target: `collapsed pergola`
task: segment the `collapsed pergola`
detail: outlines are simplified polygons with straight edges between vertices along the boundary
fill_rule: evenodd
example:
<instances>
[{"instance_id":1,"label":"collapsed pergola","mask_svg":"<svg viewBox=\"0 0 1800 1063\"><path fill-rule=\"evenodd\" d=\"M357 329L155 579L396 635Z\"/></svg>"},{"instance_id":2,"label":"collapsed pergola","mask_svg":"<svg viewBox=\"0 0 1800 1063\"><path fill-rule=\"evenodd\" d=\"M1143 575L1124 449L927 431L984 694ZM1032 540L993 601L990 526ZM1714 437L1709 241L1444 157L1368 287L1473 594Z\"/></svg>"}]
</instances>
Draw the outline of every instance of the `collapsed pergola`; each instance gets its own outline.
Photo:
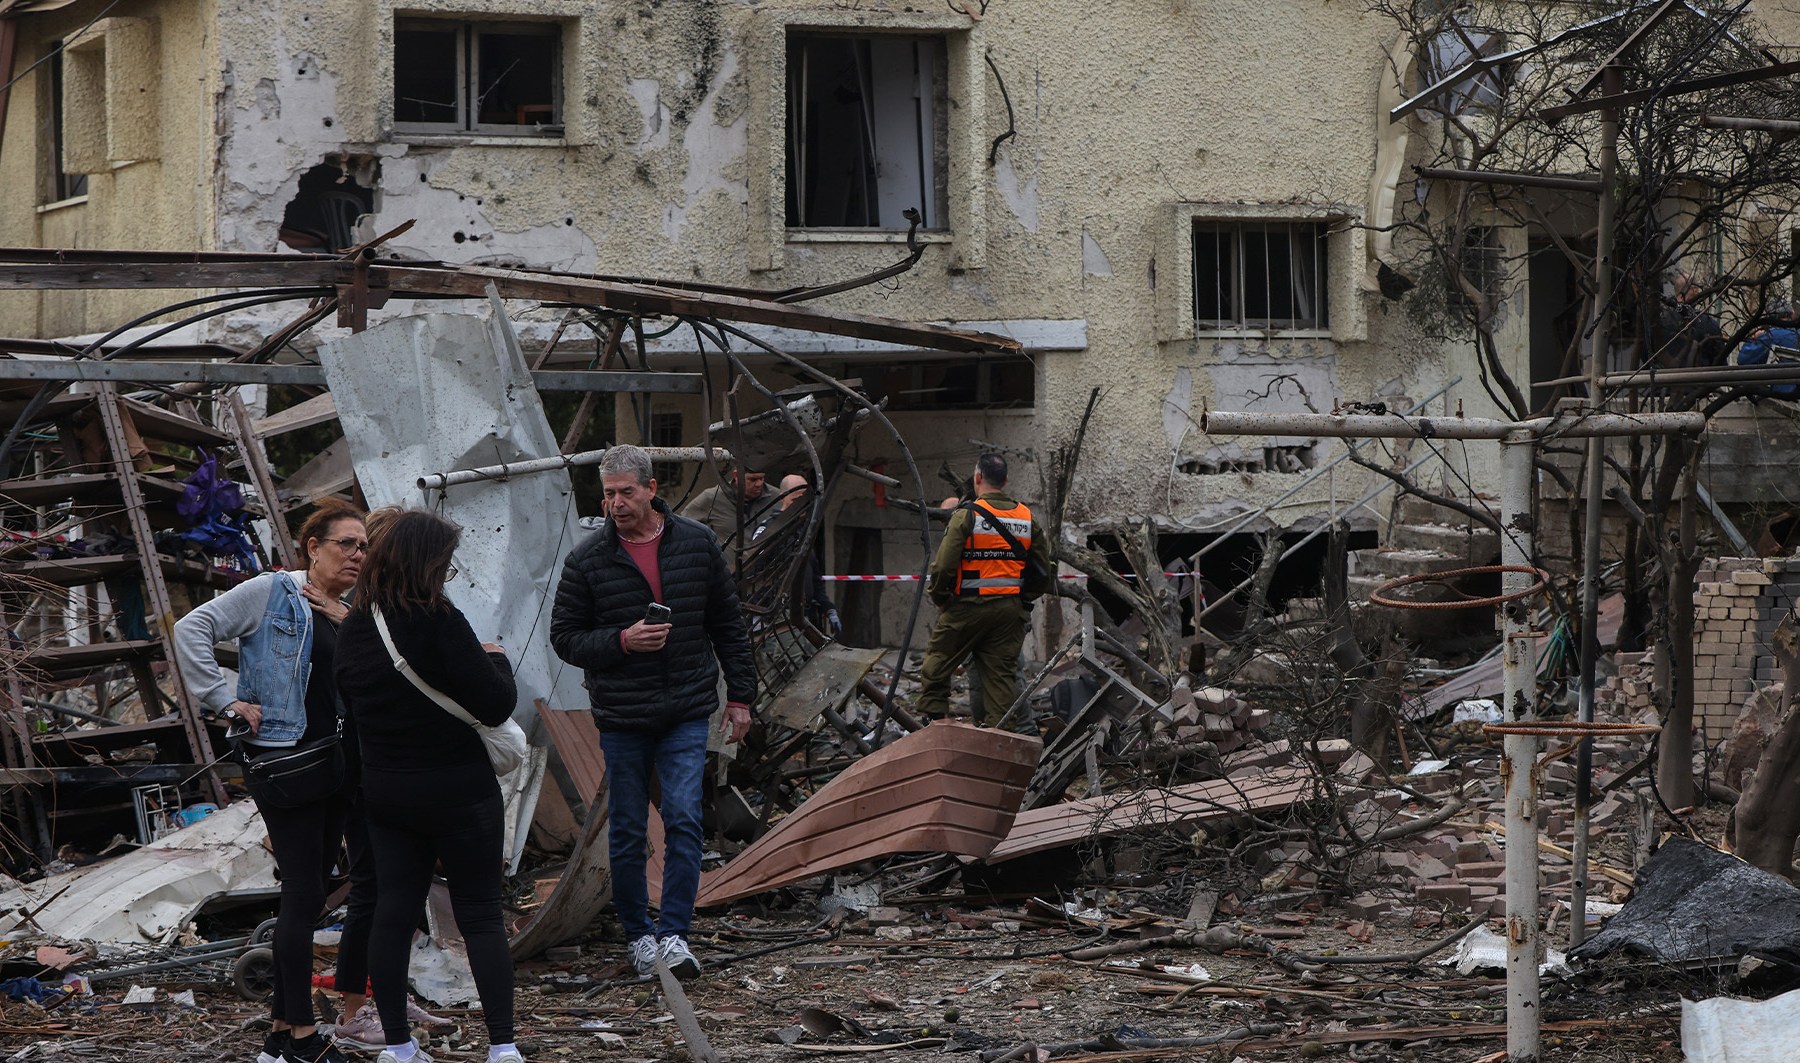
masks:
<instances>
[{"instance_id":1,"label":"collapsed pergola","mask_svg":"<svg viewBox=\"0 0 1800 1063\"><path fill-rule=\"evenodd\" d=\"M718 464L734 453L753 461L759 444L790 454L815 487L806 505L753 538L742 527L728 546L760 644L757 658L767 699L778 695L827 641L792 606L791 589L822 523L827 498L845 474L879 482L917 514L922 556L930 555L929 491L905 441L876 400L781 347L792 336L815 334L885 351L939 351L991 357L1020 356L1023 344L1012 338L963 328L827 310L801 304L902 273L920 260L921 245L895 265L845 282L769 291L682 282L395 260L381 256L379 240L339 255L0 248L0 289L40 291L82 289L197 290L201 293L137 316L98 337L80 341L0 338L0 409L10 416L0 455L0 502L30 508L68 501L69 477L21 477L13 459L22 437L71 407L70 385L80 383L127 417L108 421L116 464L91 477L126 487L123 510L140 545L152 540L151 524L139 519L166 484L145 485L118 455L132 431L130 416L150 417L209 445L235 446L277 541L267 545L271 560L294 564L294 548L274 483L260 457L259 436L231 389L243 385L287 385L322 391L313 399L268 420L286 429L335 417L323 366L300 352L295 340L327 320L359 333L394 299L431 304L523 300L562 314L530 364L536 388L584 393L558 455L541 455L544 469L580 464L575 445L600 402L613 394L694 394L725 418L706 429L705 445L661 457ZM163 725L155 764L79 764L63 754L42 762L21 726L0 738L7 754L0 780L23 823L31 789L46 785L185 783L204 776L214 795L224 796L208 726L172 671L174 710L161 717L146 662L168 655L168 580L190 575L147 545L106 571L143 574L162 630L123 649L137 671L145 715ZM179 329L270 307L294 309L259 332L261 340L247 350L219 343L169 343ZM905 460L909 482L861 468L845 459L853 435L877 427ZM177 407L198 397L225 397L232 438L122 394L139 387ZM681 327L692 331L703 372L652 370L650 339ZM531 474L532 468L442 470L438 493L464 482ZM880 745L887 727L865 731L830 713L826 719L864 750ZM0 696L15 721L27 703L18 668L10 668ZM593 339L576 357L591 369L545 368L584 331ZM339 477L309 483L310 498L353 485L346 459ZM63 565L51 574L67 587L94 566ZM771 386L758 378L772 364L800 386ZM904 640L910 644L924 588L916 583ZM885 706L892 706L899 670L885 692L864 690ZM771 750L770 763L778 766L790 735ZM83 667L106 665L95 652L84 655ZM756 431L781 437L778 444L759 443ZM135 737L100 721L122 743ZM50 839L39 808L40 844Z\"/></svg>"}]
</instances>

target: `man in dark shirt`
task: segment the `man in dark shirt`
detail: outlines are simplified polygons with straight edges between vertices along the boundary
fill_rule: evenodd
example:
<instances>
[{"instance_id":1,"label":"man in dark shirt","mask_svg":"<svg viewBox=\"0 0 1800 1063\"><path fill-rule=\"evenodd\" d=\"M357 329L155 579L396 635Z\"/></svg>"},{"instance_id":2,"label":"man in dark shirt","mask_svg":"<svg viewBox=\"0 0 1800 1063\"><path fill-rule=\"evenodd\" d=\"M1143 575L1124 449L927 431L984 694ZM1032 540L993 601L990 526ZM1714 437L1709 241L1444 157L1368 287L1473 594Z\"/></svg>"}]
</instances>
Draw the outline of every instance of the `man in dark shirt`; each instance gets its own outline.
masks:
<instances>
[{"instance_id":1,"label":"man in dark shirt","mask_svg":"<svg viewBox=\"0 0 1800 1063\"><path fill-rule=\"evenodd\" d=\"M609 800L609 847L614 901L639 974L651 974L659 956L679 978L696 977L700 968L686 941L700 874L704 766L710 717L718 706L717 680L722 669L726 688L724 728L729 741L740 741L749 729L756 682L746 622L717 540L702 523L674 514L657 494L650 459L641 448L622 444L607 451L600 468L607 524L569 554L556 592L550 631L552 647L561 659L583 668L605 760ZM645 868L650 780L654 772L661 788L659 807L665 829L663 889L657 922L650 920Z\"/></svg>"}]
</instances>

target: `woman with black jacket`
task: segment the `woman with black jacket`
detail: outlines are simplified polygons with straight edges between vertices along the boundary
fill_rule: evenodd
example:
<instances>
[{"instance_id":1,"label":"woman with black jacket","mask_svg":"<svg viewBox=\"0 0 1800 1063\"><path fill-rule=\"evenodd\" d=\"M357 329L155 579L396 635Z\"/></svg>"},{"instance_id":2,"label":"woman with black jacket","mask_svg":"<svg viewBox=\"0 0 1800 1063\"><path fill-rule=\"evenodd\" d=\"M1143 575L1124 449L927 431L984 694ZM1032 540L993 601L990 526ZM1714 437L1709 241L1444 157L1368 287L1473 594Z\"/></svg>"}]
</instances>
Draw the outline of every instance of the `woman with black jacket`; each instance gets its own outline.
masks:
<instances>
[{"instance_id":1,"label":"woman with black jacket","mask_svg":"<svg viewBox=\"0 0 1800 1063\"><path fill-rule=\"evenodd\" d=\"M464 938L489 1034L491 1063L524 1063L513 1042L513 970L502 914L503 802L483 741L474 729L455 718L399 671L377 628L377 613L385 620L395 648L422 682L447 695L483 724L495 727L509 718L517 700L511 670L501 647L480 640L444 593L461 533L457 525L425 511L406 511L384 522L363 563L353 607L341 630L336 666L337 684L362 737L364 795L380 893L370 943L370 973L387 1046L376 1063L431 1063L411 1037L405 1011L407 970L416 920L439 862L448 881L455 921Z\"/></svg>"}]
</instances>

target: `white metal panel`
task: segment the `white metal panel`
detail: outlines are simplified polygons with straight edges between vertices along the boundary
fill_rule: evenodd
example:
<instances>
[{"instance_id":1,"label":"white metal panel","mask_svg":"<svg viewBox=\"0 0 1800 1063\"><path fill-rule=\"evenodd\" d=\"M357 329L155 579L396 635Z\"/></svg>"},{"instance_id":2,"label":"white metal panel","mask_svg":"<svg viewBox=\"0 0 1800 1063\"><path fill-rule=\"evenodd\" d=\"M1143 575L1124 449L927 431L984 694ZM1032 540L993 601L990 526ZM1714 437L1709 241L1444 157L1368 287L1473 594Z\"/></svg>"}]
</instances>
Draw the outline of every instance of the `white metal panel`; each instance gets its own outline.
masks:
<instances>
[{"instance_id":1,"label":"white metal panel","mask_svg":"<svg viewBox=\"0 0 1800 1063\"><path fill-rule=\"evenodd\" d=\"M463 527L450 594L480 637L504 644L515 669L519 700L514 716L540 746L534 698L564 710L587 706L579 671L556 659L548 644L549 612L563 558L581 537L569 474L561 469L506 481L477 482L422 496L414 481L423 474L557 455L559 450L516 338L496 298L491 316L428 314L394 319L321 347L320 352L361 487L371 505L425 506ZM543 757L533 757L502 786L508 803L508 857L514 863L522 848L541 784Z\"/></svg>"}]
</instances>

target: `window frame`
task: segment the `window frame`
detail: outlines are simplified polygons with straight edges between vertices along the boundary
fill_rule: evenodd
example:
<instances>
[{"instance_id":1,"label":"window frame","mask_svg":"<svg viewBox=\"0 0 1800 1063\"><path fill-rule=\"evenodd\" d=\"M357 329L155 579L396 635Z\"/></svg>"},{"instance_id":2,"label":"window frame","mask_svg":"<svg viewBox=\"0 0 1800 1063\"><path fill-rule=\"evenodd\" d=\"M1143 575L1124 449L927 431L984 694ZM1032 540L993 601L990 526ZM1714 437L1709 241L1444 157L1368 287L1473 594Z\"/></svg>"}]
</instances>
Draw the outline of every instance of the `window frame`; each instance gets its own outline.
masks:
<instances>
[{"instance_id":1,"label":"window frame","mask_svg":"<svg viewBox=\"0 0 1800 1063\"><path fill-rule=\"evenodd\" d=\"M1297 219L1231 220L1196 218L1191 222L1194 247L1191 281L1195 329L1211 331L1314 332L1330 334L1330 312L1329 223ZM1296 246L1311 245L1314 249L1312 256L1310 314L1302 317L1251 317L1247 236L1254 234L1267 238L1278 233L1287 235L1290 256ZM1202 288L1200 242L1205 231L1229 238L1228 284L1214 285L1215 291L1228 292L1232 305L1228 316L1202 318L1200 305ZM1265 310L1273 310L1274 297L1265 284ZM1300 234L1302 244L1295 243L1296 227L1312 231ZM1287 301L1298 303L1290 287Z\"/></svg>"},{"instance_id":2,"label":"window frame","mask_svg":"<svg viewBox=\"0 0 1800 1063\"><path fill-rule=\"evenodd\" d=\"M755 10L745 38L751 102L746 148L749 166L750 230L746 251L748 269L759 272L783 269L789 245L905 245L906 229L787 227L787 43L790 32L815 33L936 35L943 39L946 56L945 94L951 103L943 117L944 159L943 228L919 232L920 242L943 243L951 250L949 269L978 269L986 265L987 202L990 76L984 63L983 26L953 12L779 9L764 4Z\"/></svg>"},{"instance_id":3,"label":"window frame","mask_svg":"<svg viewBox=\"0 0 1800 1063\"><path fill-rule=\"evenodd\" d=\"M922 56L930 63L929 81L931 98L924 144L917 144L917 179L925 202L916 205L924 210L920 233L948 233L949 227L946 206L948 194L949 43L944 33L932 31L867 33L790 24L787 28L785 43L790 72L797 45L804 46L835 39L856 48L882 39L910 41L914 46L914 88L919 87L917 63ZM782 83L787 106L783 151L784 171L784 223L790 235L817 236L822 234L907 232L910 226L903 218L891 224L843 225L795 224L786 206L796 183L793 124L796 96L792 76ZM881 155L879 120L868 134L877 156ZM862 101L871 113L879 107L879 99ZM806 204L794 202L798 214L806 213ZM917 47L922 42L932 45L921 55ZM871 57L871 69L879 62Z\"/></svg>"},{"instance_id":4,"label":"window frame","mask_svg":"<svg viewBox=\"0 0 1800 1063\"><path fill-rule=\"evenodd\" d=\"M1207 338L1287 341L1315 339L1345 342L1365 340L1368 336L1368 313L1360 282L1368 268L1369 242L1360 207L1334 202L1243 203L1177 201L1167 206L1157 232L1152 278L1156 305L1156 336L1159 343L1175 343ZM1196 323L1194 283L1194 226L1198 222L1263 224L1308 221L1326 226L1327 281L1319 287L1328 303L1328 326L1321 328L1294 328Z\"/></svg>"},{"instance_id":5,"label":"window frame","mask_svg":"<svg viewBox=\"0 0 1800 1063\"><path fill-rule=\"evenodd\" d=\"M568 120L565 83L570 28L562 18L532 18L446 13L394 14L389 52L390 66L388 102L392 132L405 136L470 138L481 137L513 138L537 141L565 137ZM550 39L554 65L549 77L552 92L553 122L536 125L480 122L473 108L480 76L479 59L480 35L484 32L524 36L542 36ZM457 118L454 123L402 121L397 116L400 73L399 34L405 30L454 29L456 54Z\"/></svg>"},{"instance_id":6,"label":"window frame","mask_svg":"<svg viewBox=\"0 0 1800 1063\"><path fill-rule=\"evenodd\" d=\"M61 43L57 42L45 59L44 70L45 100L49 109L44 126L43 157L40 186L40 206L53 206L85 200L89 191L89 174L68 169L65 164L66 139L64 86L65 82L65 57Z\"/></svg>"}]
</instances>

